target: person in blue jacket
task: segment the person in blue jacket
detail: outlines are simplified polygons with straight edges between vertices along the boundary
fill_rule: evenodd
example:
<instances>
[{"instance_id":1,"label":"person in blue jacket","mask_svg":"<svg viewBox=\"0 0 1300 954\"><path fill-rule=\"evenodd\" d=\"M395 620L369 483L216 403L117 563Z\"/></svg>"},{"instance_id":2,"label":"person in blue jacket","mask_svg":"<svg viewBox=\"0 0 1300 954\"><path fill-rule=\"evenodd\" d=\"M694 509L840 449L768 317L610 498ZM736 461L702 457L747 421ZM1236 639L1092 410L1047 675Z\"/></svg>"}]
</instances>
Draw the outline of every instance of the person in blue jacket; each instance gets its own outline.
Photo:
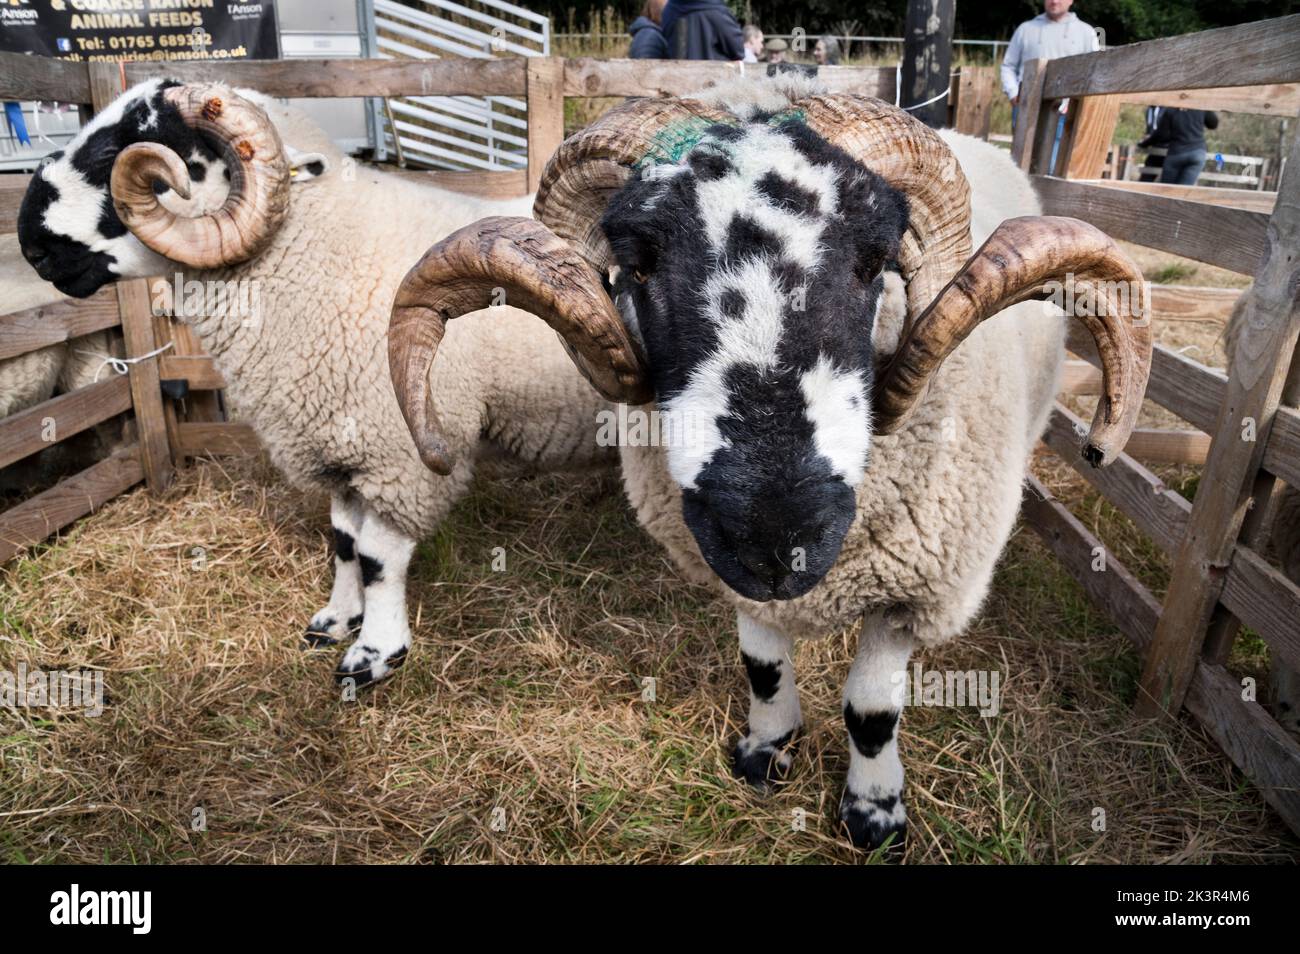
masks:
<instances>
[{"instance_id":1,"label":"person in blue jacket","mask_svg":"<svg viewBox=\"0 0 1300 954\"><path fill-rule=\"evenodd\" d=\"M732 13L721 0L669 0L663 14L661 27L671 56L676 59L741 61L745 57L741 28Z\"/></svg>"},{"instance_id":2,"label":"person in blue jacket","mask_svg":"<svg viewBox=\"0 0 1300 954\"><path fill-rule=\"evenodd\" d=\"M646 0L641 15L634 20L628 29L632 37L629 58L656 59L671 59L668 46L660 26L667 0Z\"/></svg>"}]
</instances>

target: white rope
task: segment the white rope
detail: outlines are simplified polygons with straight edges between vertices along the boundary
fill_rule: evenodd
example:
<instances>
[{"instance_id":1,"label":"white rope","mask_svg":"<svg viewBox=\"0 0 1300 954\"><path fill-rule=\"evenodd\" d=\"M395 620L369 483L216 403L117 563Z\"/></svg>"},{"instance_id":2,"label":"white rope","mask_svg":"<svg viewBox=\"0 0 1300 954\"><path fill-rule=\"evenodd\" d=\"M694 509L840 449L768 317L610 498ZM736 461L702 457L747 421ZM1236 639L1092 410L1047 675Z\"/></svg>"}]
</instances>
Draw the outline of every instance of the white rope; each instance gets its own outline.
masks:
<instances>
[{"instance_id":1,"label":"white rope","mask_svg":"<svg viewBox=\"0 0 1300 954\"><path fill-rule=\"evenodd\" d=\"M83 354L101 359L101 363L97 369L92 383L97 383L105 367L110 367L119 374L127 374L130 366L157 356L173 347L174 342L168 342L167 344L148 353L131 358L122 358L104 355L95 352L77 349L77 353Z\"/></svg>"},{"instance_id":2,"label":"white rope","mask_svg":"<svg viewBox=\"0 0 1300 954\"><path fill-rule=\"evenodd\" d=\"M40 119L41 103L38 101L33 104L33 119L32 126L36 134L37 140L48 142L52 147L56 144L46 136L42 129ZM55 103L53 108L57 109L57 103Z\"/></svg>"},{"instance_id":3,"label":"white rope","mask_svg":"<svg viewBox=\"0 0 1300 954\"><path fill-rule=\"evenodd\" d=\"M901 107L901 61L896 67L896 84L895 101L894 105L908 111L916 110L932 104L947 97L950 93L951 89L951 83L939 94L923 102L906 107Z\"/></svg>"}]
</instances>

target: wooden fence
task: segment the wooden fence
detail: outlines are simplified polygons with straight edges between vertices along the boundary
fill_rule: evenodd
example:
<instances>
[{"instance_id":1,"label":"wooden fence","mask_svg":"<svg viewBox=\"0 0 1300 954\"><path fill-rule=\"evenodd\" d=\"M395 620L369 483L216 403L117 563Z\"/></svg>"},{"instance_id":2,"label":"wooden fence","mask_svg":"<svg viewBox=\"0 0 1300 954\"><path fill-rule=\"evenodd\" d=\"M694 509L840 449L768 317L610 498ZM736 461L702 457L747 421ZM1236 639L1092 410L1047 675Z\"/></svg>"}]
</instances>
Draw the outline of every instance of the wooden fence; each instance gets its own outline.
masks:
<instances>
[{"instance_id":1,"label":"wooden fence","mask_svg":"<svg viewBox=\"0 0 1300 954\"><path fill-rule=\"evenodd\" d=\"M257 442L248 426L224 420L217 394L225 380L185 325L153 313L146 280L119 283L84 301L67 300L0 315L0 361L103 329L121 329L127 357L138 357L170 344L162 356L131 365L127 379L116 378L61 396L0 420L0 469L50 446L48 421L60 440L129 411L134 440L115 455L0 513L0 563L55 532L143 480L153 492L167 487L177 463L197 454L238 454L257 449ZM528 99L528 163L526 171L405 173L461 192L492 197L521 196L536 189L545 162L564 138L564 102L567 97L677 96L741 73L739 65L726 63L541 58L449 59L434 61L320 60L201 62L76 63L0 52L0 100L39 100L81 104L87 116L104 107L128 86L162 74L185 81L217 80L279 97L390 97L408 95L508 95ZM966 68L955 73L949 101L952 123L973 134L986 135L996 81L993 68ZM820 73L831 89L895 98L894 68L827 67ZM0 234L12 234L29 176L0 174Z\"/></svg>"},{"instance_id":2,"label":"wooden fence","mask_svg":"<svg viewBox=\"0 0 1300 954\"><path fill-rule=\"evenodd\" d=\"M1187 707L1293 828L1300 831L1300 747L1255 700L1244 681L1224 668L1241 623L1252 628L1284 663L1300 671L1300 587L1277 571L1260 552L1278 482L1300 487L1300 412L1278 404L1300 334L1300 138L1293 139L1278 193L1117 182L1095 178L1096 141L1108 140L1118 102L1138 100L1222 108L1229 101L1263 113L1282 106L1292 116L1300 106L1292 85L1300 81L1300 15L1026 65L1012 154L1030 174L1048 213L1082 218L1126 240L1253 276L1246 303L1247 326L1225 375L1158 345L1147 397L1189 423L1194 432L1173 432L1179 442L1194 436L1205 464L1192 502L1168 488L1129 452L1104 471L1091 468L1078 458L1078 419L1058 403L1044 441L1171 558L1171 577L1163 599L1158 599L1109 552L1100 572L1093 569L1102 543L1035 480L1026 491L1024 516L1086 590L1143 653L1137 713L1147 717ZM1071 102L1055 171L1049 168L1059 102ZM1097 364L1095 352L1076 336L1070 349L1082 360ZM1076 384L1089 378L1074 361L1066 372ZM1155 298L1154 321L1173 302ZM1220 85L1228 75L1240 87L1225 91Z\"/></svg>"},{"instance_id":3,"label":"wooden fence","mask_svg":"<svg viewBox=\"0 0 1300 954\"><path fill-rule=\"evenodd\" d=\"M1165 601L1158 600L1110 554L1105 572L1091 572L1097 539L1035 480L1025 498L1025 518L1145 655L1139 711L1145 715L1187 707L1293 827L1300 830L1300 748L1258 704L1243 700L1241 683L1224 668L1239 620L1259 632L1273 652L1300 670L1300 589L1275 570L1256 549L1269 495L1279 479L1300 487L1300 414L1277 403L1300 327L1294 303L1300 230L1300 165L1293 152L1278 194L1121 183L1098 179L1120 102L1140 97L1218 93L1257 103L1261 96L1294 112L1289 85L1300 82L1300 16L1027 65L1013 154L1034 179L1049 213L1080 216L1122 238L1252 275L1250 344L1239 349L1227 376L1158 347L1148 397L1187 420L1190 431L1139 431L1131 448L1147 460L1203 458L1205 469L1194 503L1169 490L1131 454L1104 470L1091 470L1078 461L1076 429L1081 423L1058 404L1045 440L1173 558L1174 573ZM493 196L520 195L535 188L545 161L563 138L566 97L677 96L739 72L734 64L540 58L420 61L308 60L255 62L85 64L0 54L0 99L70 101L100 108L126 86L157 75L249 86L280 98L427 95L510 95L528 98L528 166L525 172L411 173L460 191ZM0 420L0 467L44 447L33 428L55 414L65 435L112 414L131 411L137 436L129 448L0 515L0 562L143 480L154 490L165 487L177 463L191 453L247 452L256 442L242 425L221 421L213 404L197 405L193 395L221 388L221 375L170 320L151 314L145 282L132 280L84 300L0 316L0 359L101 328L121 327L128 356L142 356L170 341L174 348L162 357L132 365L126 386L118 378ZM991 67L956 73L950 98L950 120L962 131L984 136L997 83ZM1155 298L1156 318L1223 318L1235 294L1170 288ZM821 71L830 88L894 100L896 76L893 68L836 67ZM12 232L26 177L0 177L0 232ZM1080 392L1096 387L1095 356L1081 345L1066 370L1067 385ZM1047 173L1058 102L1070 97L1058 178ZM183 406L163 396L162 383L183 381L191 391ZM1242 88L1222 91L1225 61ZM1254 441L1241 440L1246 420L1253 421Z\"/></svg>"}]
</instances>

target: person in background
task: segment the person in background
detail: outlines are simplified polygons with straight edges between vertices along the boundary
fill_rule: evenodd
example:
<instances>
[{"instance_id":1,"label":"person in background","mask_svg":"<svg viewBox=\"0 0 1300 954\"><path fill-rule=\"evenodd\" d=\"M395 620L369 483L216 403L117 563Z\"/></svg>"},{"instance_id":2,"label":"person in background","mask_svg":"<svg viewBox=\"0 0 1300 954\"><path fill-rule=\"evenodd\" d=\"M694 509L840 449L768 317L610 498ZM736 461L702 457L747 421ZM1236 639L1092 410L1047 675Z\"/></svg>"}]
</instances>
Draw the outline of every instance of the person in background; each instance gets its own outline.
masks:
<instances>
[{"instance_id":1,"label":"person in background","mask_svg":"<svg viewBox=\"0 0 1300 954\"><path fill-rule=\"evenodd\" d=\"M1140 173L1139 180L1145 182L1153 182L1158 181L1164 158L1163 154L1153 154L1149 152L1144 158ZM1164 111L1164 107L1158 106L1148 106L1145 112L1145 136L1143 143L1152 136L1158 127L1159 120Z\"/></svg>"},{"instance_id":2,"label":"person in background","mask_svg":"<svg viewBox=\"0 0 1300 954\"><path fill-rule=\"evenodd\" d=\"M677 59L742 61L744 54L741 30L735 18L722 0L669 0L663 13L661 27L671 57Z\"/></svg>"},{"instance_id":3,"label":"person in background","mask_svg":"<svg viewBox=\"0 0 1300 954\"><path fill-rule=\"evenodd\" d=\"M829 35L823 35L817 41L814 47L813 54L815 60L819 66L830 65L839 65L841 58L840 46L837 38Z\"/></svg>"},{"instance_id":4,"label":"person in background","mask_svg":"<svg viewBox=\"0 0 1300 954\"><path fill-rule=\"evenodd\" d=\"M758 63L762 57L764 41L763 34L760 28L753 24L748 24L743 27L742 38L744 52L743 63Z\"/></svg>"},{"instance_id":5,"label":"person in background","mask_svg":"<svg viewBox=\"0 0 1300 954\"><path fill-rule=\"evenodd\" d=\"M640 16L633 21L629 28L632 37L629 58L662 59L671 59L668 47L660 26L667 0L646 0Z\"/></svg>"},{"instance_id":6,"label":"person in background","mask_svg":"<svg viewBox=\"0 0 1300 954\"><path fill-rule=\"evenodd\" d=\"M765 57L765 62L769 64L777 64L787 62L787 56L788 44L783 40L778 38L768 39L764 45Z\"/></svg>"},{"instance_id":7,"label":"person in background","mask_svg":"<svg viewBox=\"0 0 1300 954\"><path fill-rule=\"evenodd\" d=\"M1204 133L1205 129L1216 129L1220 123L1215 112L1194 109L1164 108L1161 112L1155 131L1138 143L1140 148L1164 146L1167 150L1159 180L1162 184L1195 185L1206 161L1207 147Z\"/></svg>"},{"instance_id":8,"label":"person in background","mask_svg":"<svg viewBox=\"0 0 1300 954\"><path fill-rule=\"evenodd\" d=\"M1095 30L1070 11L1074 0L1044 0L1045 12L1017 27L1008 46L1000 71L1002 88L1013 107L1013 128L1017 118L1020 89L1024 62L1036 59L1052 59L1099 50L1100 44ZM1062 102L1049 168L1054 171L1060 140L1063 132L1067 102Z\"/></svg>"}]
</instances>

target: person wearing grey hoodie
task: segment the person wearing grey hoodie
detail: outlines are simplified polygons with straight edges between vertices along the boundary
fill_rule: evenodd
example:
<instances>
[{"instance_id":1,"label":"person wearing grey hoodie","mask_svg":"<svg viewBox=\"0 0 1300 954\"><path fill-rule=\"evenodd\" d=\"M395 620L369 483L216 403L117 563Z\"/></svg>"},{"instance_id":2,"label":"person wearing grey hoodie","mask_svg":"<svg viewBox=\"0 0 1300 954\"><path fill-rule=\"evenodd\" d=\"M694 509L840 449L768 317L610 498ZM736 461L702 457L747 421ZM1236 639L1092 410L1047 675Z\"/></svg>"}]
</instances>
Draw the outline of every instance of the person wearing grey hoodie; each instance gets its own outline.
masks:
<instances>
[{"instance_id":1,"label":"person wearing grey hoodie","mask_svg":"<svg viewBox=\"0 0 1300 954\"><path fill-rule=\"evenodd\" d=\"M1001 85L1013 108L1013 127L1017 119L1020 89L1024 64L1033 59L1052 59L1095 51L1100 48L1097 32L1070 10L1074 0L1045 0L1044 13L1020 24L1014 33L1006 51L1000 71ZM1066 103L1062 102L1061 111L1050 161L1050 171L1055 169L1058 148L1063 129Z\"/></svg>"},{"instance_id":2,"label":"person wearing grey hoodie","mask_svg":"<svg viewBox=\"0 0 1300 954\"><path fill-rule=\"evenodd\" d=\"M1002 89L1013 105L1017 105L1024 62L1039 58L1052 59L1099 50L1099 42L1095 29L1082 21L1070 9L1074 0L1046 0L1044 13L1020 24L1012 36L1002 63L1000 73Z\"/></svg>"}]
</instances>

